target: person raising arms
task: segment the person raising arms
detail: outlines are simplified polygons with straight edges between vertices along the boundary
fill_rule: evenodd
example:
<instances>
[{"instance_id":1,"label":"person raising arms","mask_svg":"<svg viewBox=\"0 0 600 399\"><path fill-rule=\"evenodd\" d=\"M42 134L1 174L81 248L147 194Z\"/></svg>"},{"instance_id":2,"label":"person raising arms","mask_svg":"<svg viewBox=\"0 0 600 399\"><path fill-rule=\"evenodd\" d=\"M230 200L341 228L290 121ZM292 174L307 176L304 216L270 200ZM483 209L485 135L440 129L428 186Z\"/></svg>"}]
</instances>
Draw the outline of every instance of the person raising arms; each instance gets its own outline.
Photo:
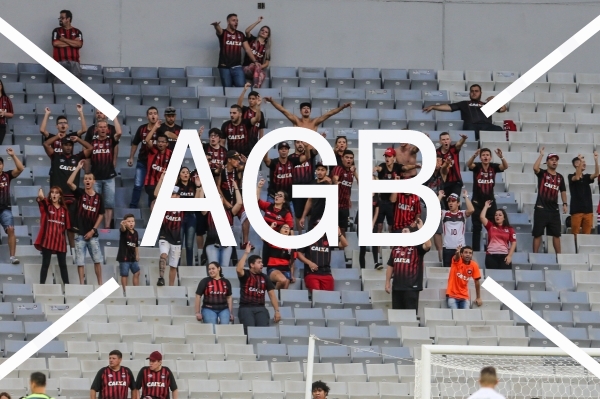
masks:
<instances>
[{"instance_id":1,"label":"person raising arms","mask_svg":"<svg viewBox=\"0 0 600 399\"><path fill-rule=\"evenodd\" d=\"M296 127L301 127L316 131L319 126L331 117L337 114L346 108L351 107L351 103L346 103L337 108L329 110L328 112L319 117L311 119L310 117L312 105L308 102L304 102L300 104L301 117L298 117L287 110L281 105L274 101L272 97L264 97L265 101L271 104L289 120Z\"/></svg>"}]
</instances>

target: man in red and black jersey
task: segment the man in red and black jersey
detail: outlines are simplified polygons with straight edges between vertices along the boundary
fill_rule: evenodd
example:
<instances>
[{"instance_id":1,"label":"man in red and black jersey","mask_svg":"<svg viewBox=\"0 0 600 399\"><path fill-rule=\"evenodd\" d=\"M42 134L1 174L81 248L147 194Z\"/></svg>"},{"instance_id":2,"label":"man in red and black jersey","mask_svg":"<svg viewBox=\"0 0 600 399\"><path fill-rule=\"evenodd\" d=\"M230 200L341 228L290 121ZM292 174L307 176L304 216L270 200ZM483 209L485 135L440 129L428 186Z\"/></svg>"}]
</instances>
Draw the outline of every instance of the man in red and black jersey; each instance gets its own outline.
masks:
<instances>
[{"instance_id":1,"label":"man in red and black jersey","mask_svg":"<svg viewBox=\"0 0 600 399\"><path fill-rule=\"evenodd\" d=\"M162 365L162 353L155 351L148 356L149 365L142 368L139 372L136 381L136 388L141 391L140 398L165 399L169 399L171 390L173 399L178 399L178 389L174 373L167 367Z\"/></svg>"},{"instance_id":2,"label":"man in red and black jersey","mask_svg":"<svg viewBox=\"0 0 600 399\"><path fill-rule=\"evenodd\" d=\"M77 187L74 183L75 179L79 179L80 171L84 165L83 159L79 163L68 179L67 184L71 190L76 200L75 210L76 216L72 223L75 234L75 251L76 255L75 262L78 268L80 284L84 284L85 251L87 250L92 258L98 282L98 284L102 284L102 273L101 264L103 260L98 239L98 229L105 215L105 207L103 197L95 191L95 181L93 173L84 173L84 189Z\"/></svg>"},{"instance_id":3,"label":"man in red and black jersey","mask_svg":"<svg viewBox=\"0 0 600 399\"><path fill-rule=\"evenodd\" d=\"M165 135L168 140L168 148L173 151L178 137L182 128L181 126L175 123L176 117L176 109L173 107L167 107L164 112L165 122L161 124L161 125L157 132L157 136L160 135Z\"/></svg>"},{"instance_id":4,"label":"man in red and black jersey","mask_svg":"<svg viewBox=\"0 0 600 399\"><path fill-rule=\"evenodd\" d=\"M566 214L568 210L565 179L561 174L556 171L559 159L558 155L553 153L548 154L546 158L547 170L541 169L540 165L544 155L544 146L539 151L539 156L533 166L533 169L538 179L538 192L534 212L534 216L532 234L534 238L533 243L533 252L537 253L541 243L541 238L545 229L546 234L553 237L552 241L555 253L560 254L561 250L560 235L561 237L561 222L558 201L558 195L560 191L562 203L562 211Z\"/></svg>"},{"instance_id":5,"label":"man in red and black jersey","mask_svg":"<svg viewBox=\"0 0 600 399\"><path fill-rule=\"evenodd\" d=\"M354 180L358 181L358 176L355 175L354 154L351 150L345 150L343 157L343 166L336 166L331 173L332 183L338 185L338 225L344 237L348 227L349 213L351 206L351 191Z\"/></svg>"},{"instance_id":6,"label":"man in red and black jersey","mask_svg":"<svg viewBox=\"0 0 600 399\"><path fill-rule=\"evenodd\" d=\"M68 10L61 10L59 20L60 27L54 29L52 33L53 59L78 78L81 79L81 73L79 49L83 46L82 32L78 29L72 26L72 13ZM61 82L56 77L54 84Z\"/></svg>"},{"instance_id":7,"label":"man in red and black jersey","mask_svg":"<svg viewBox=\"0 0 600 399\"><path fill-rule=\"evenodd\" d=\"M147 173L145 177L144 186L150 202L150 207L152 210L154 201L156 198L155 189L162 175L166 171L172 155L172 150L168 148L168 139L165 135L157 134L155 146L151 141L147 141L148 155Z\"/></svg>"},{"instance_id":8,"label":"man in red and black jersey","mask_svg":"<svg viewBox=\"0 0 600 399\"><path fill-rule=\"evenodd\" d=\"M394 205L394 220L392 232L396 233L400 233L404 227L408 226L412 227L416 226L416 222L420 218L421 214L420 198L417 195L408 193L394 193L389 196Z\"/></svg>"},{"instance_id":9,"label":"man in red and black jersey","mask_svg":"<svg viewBox=\"0 0 600 399\"><path fill-rule=\"evenodd\" d=\"M237 105L242 106L242 119L252 119L257 113L261 113L260 121L254 125L250 132L251 147L254 147L257 141L263 137L265 127L266 127L264 115L260 109L260 102L259 104L260 95L257 91L251 91L248 95L248 102L249 106L244 106L243 103L246 91L252 86L250 83L246 83L238 99Z\"/></svg>"},{"instance_id":10,"label":"man in red and black jersey","mask_svg":"<svg viewBox=\"0 0 600 399\"><path fill-rule=\"evenodd\" d=\"M225 143L228 150L233 150L238 152L246 157L248 157L255 143L252 140L252 130L256 124L261 122L262 112L256 112L252 118L248 119L243 118L242 108L239 105L235 104L230 107L230 120L222 124L221 130L226 138L226 144L224 139L221 143L221 145L225 145ZM260 111L260 97L257 101L258 111Z\"/></svg>"},{"instance_id":11,"label":"man in red and black jersey","mask_svg":"<svg viewBox=\"0 0 600 399\"><path fill-rule=\"evenodd\" d=\"M467 138L467 135L461 135L461 139L455 144L451 144L450 134L447 132L442 132L439 137L440 141L440 147L436 149L436 154L442 157L443 161L448 160L450 163L449 172L445 183L444 190L446 194L446 198L453 193L460 196L460 192L463 185L459 161L459 153Z\"/></svg>"},{"instance_id":12,"label":"man in red and black jersey","mask_svg":"<svg viewBox=\"0 0 600 399\"><path fill-rule=\"evenodd\" d=\"M486 148L482 148L477 150L467 162L466 165L473 173L473 197L472 201L475 215L480 215L487 201L491 201L491 205L488 209L485 219L494 220L494 215L497 210L494 193L495 180L497 173L501 173L508 168L508 163L503 157L501 149L496 149L496 154L501 160L501 164L491 162L492 158L492 153L490 149ZM473 226L472 247L473 251L480 251L480 246L482 225L480 218L474 217L472 220ZM474 160L479 155L481 162L475 163Z\"/></svg>"},{"instance_id":13,"label":"man in red and black jersey","mask_svg":"<svg viewBox=\"0 0 600 399\"><path fill-rule=\"evenodd\" d=\"M56 118L56 124L57 134L63 133L64 135L68 137L76 135L79 136L85 132L87 128L85 117L83 113L83 107L77 103L76 108L78 112L81 123L81 128L75 133L69 133L69 124L66 116L62 115ZM44 136L44 140L48 140L56 136L47 130L47 124L51 114L50 108L46 107L44 116L39 131ZM54 141L54 151L58 153L62 152L62 140Z\"/></svg>"},{"instance_id":14,"label":"man in red and black jersey","mask_svg":"<svg viewBox=\"0 0 600 399\"><path fill-rule=\"evenodd\" d=\"M308 198L301 217L299 221L299 224L302 229L307 228L307 232L316 226L321 219L324 213L326 200L325 198ZM311 182L312 185L325 184L330 185L332 182L328 175L328 167L319 162L315 167L316 179ZM305 223L306 216L310 216L310 222L307 227Z\"/></svg>"},{"instance_id":15,"label":"man in red and black jersey","mask_svg":"<svg viewBox=\"0 0 600 399\"><path fill-rule=\"evenodd\" d=\"M215 29L219 42L220 49L219 56L218 67L223 87L243 87L245 83L244 73L242 67L242 47L246 54L253 62L257 61L248 43L247 38L241 31L237 30L238 22L238 18L236 14L229 14L227 17L227 26L225 30L221 29L220 22L214 22L211 24Z\"/></svg>"},{"instance_id":16,"label":"man in red and black jersey","mask_svg":"<svg viewBox=\"0 0 600 399\"><path fill-rule=\"evenodd\" d=\"M139 279L140 269L138 264L139 260L139 239L137 230L135 230L135 219L133 214L126 214L120 224L120 238L118 251L116 259L119 263L121 282L125 294L127 282L130 270L133 275L132 281L134 286L139 286Z\"/></svg>"},{"instance_id":17,"label":"man in red and black jersey","mask_svg":"<svg viewBox=\"0 0 600 399\"><path fill-rule=\"evenodd\" d=\"M122 134L121 127L116 117L114 123L116 132L113 137L109 137L108 120L102 120L97 121L98 138L92 141L92 149L83 150L86 156L91 158L91 170L95 179L95 190L103 196L104 204L106 208L106 217L104 220L105 228L110 229L111 225L115 200L115 182L116 172L114 159L115 155L115 149L118 145Z\"/></svg>"},{"instance_id":18,"label":"man in red and black jersey","mask_svg":"<svg viewBox=\"0 0 600 399\"><path fill-rule=\"evenodd\" d=\"M14 219L11 206L10 183L13 179L17 178L24 170L24 166L12 148L8 147L6 151L9 157L11 157L15 164L15 169L6 171L4 171L4 160L0 156L0 224L4 229L8 236L8 243L10 258L10 263L18 265L19 261L16 257L16 238L14 228Z\"/></svg>"},{"instance_id":19,"label":"man in red and black jersey","mask_svg":"<svg viewBox=\"0 0 600 399\"><path fill-rule=\"evenodd\" d=\"M97 373L95 378L92 383L90 390L90 399L95 399L98 392L98 399L127 399L129 396L129 390L131 390L131 399L138 399L139 392L135 384L135 379L131 370L127 367L121 366L122 354L119 350L114 350L109 353L109 365L100 369Z\"/></svg>"},{"instance_id":20,"label":"man in red and black jersey","mask_svg":"<svg viewBox=\"0 0 600 399\"><path fill-rule=\"evenodd\" d=\"M314 163L315 165L315 159L318 153L310 144L296 139L295 144L295 152L288 157L295 164L292 173L292 183L298 185L309 184L314 180L315 172ZM292 198L296 219L296 225L297 231L300 235L302 231L299 221L304 211L307 202L307 198Z\"/></svg>"},{"instance_id":21,"label":"man in red and black jersey","mask_svg":"<svg viewBox=\"0 0 600 399\"><path fill-rule=\"evenodd\" d=\"M334 291L334 280L331 273L331 251L335 248L329 246L329 241L324 234L319 240L312 245L298 251L297 256L300 261L304 263L304 282L307 289L311 292L314 290ZM342 233L338 227L338 236L339 244L338 248L343 249L349 245Z\"/></svg>"},{"instance_id":22,"label":"man in red and black jersey","mask_svg":"<svg viewBox=\"0 0 600 399\"><path fill-rule=\"evenodd\" d=\"M78 132L78 136L82 136L84 132L85 134L83 140L91 144L93 140L98 138L98 131L97 127L94 123L86 131ZM99 109L95 109L95 120L97 121L109 119ZM116 132L114 125L108 123L108 136L112 138Z\"/></svg>"},{"instance_id":23,"label":"man in red and black jersey","mask_svg":"<svg viewBox=\"0 0 600 399\"><path fill-rule=\"evenodd\" d=\"M147 140L155 142L155 134L161 125L158 118L158 112L157 107L148 107L147 114L148 123L143 125L139 126L132 141L129 159L126 161L129 167L133 166L134 156L139 145L142 144L136 165L136 171L134 187L129 208L137 208L140 200L146 174L147 174L148 152ZM149 198L148 207L152 204Z\"/></svg>"},{"instance_id":24,"label":"man in red and black jersey","mask_svg":"<svg viewBox=\"0 0 600 399\"><path fill-rule=\"evenodd\" d=\"M277 297L274 290L274 286L270 279L262 272L263 265L262 258L256 255L248 256L252 250L251 246L248 242L243 255L237 264L236 270L240 284L240 297L238 315L240 323L243 324L245 335L248 327L260 327L269 325L269 313L265 306L265 294L268 294L272 305L275 311L274 322L278 323L280 319L279 304ZM247 257L249 269L244 268Z\"/></svg>"},{"instance_id":25,"label":"man in red and black jersey","mask_svg":"<svg viewBox=\"0 0 600 399\"><path fill-rule=\"evenodd\" d=\"M424 256L430 249L432 245L431 240L428 240L421 245L408 247L402 246L393 247L387 265L385 290L388 294L392 293L392 309L418 309L419 292L423 290L423 278ZM423 222L418 218L416 227L407 227L403 228L402 233L409 233L422 228ZM393 284L390 282L393 278Z\"/></svg>"},{"instance_id":26,"label":"man in red and black jersey","mask_svg":"<svg viewBox=\"0 0 600 399\"><path fill-rule=\"evenodd\" d=\"M221 140L225 140L225 136L219 128L211 128L209 132L209 140L208 144L204 144L203 149L205 153L206 157L209 162L209 167L214 176L217 180L227 160L227 149L221 144Z\"/></svg>"}]
</instances>

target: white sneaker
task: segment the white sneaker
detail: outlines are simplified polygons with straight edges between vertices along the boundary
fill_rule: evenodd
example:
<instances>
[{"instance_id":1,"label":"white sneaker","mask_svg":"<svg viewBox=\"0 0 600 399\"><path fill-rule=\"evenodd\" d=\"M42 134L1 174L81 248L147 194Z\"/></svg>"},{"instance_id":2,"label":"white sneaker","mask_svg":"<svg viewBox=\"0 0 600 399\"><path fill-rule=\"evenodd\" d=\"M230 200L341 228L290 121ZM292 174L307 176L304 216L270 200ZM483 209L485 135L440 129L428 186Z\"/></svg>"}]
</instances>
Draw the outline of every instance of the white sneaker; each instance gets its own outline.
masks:
<instances>
[{"instance_id":1,"label":"white sneaker","mask_svg":"<svg viewBox=\"0 0 600 399\"><path fill-rule=\"evenodd\" d=\"M10 259L10 263L13 264L19 264L20 262L15 256L11 256Z\"/></svg>"}]
</instances>

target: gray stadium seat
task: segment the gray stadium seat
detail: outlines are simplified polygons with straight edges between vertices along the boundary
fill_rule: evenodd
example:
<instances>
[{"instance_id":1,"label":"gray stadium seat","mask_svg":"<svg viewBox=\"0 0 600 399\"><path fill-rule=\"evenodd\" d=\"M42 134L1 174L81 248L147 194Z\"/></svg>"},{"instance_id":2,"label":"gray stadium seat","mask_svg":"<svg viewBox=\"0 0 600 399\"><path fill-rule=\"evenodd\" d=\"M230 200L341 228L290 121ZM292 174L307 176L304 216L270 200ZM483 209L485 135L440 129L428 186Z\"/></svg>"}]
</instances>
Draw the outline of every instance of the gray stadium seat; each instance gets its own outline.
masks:
<instances>
[{"instance_id":1,"label":"gray stadium seat","mask_svg":"<svg viewBox=\"0 0 600 399\"><path fill-rule=\"evenodd\" d=\"M272 67L270 68L271 87L275 88L286 87L298 87L299 83L299 78L297 77L296 68L292 67Z\"/></svg>"},{"instance_id":2,"label":"gray stadium seat","mask_svg":"<svg viewBox=\"0 0 600 399\"><path fill-rule=\"evenodd\" d=\"M401 346L401 340L398 334L398 330L396 326L385 326L373 325L369 327L369 334L371 338L371 344L375 346L384 347L396 347Z\"/></svg>"},{"instance_id":3,"label":"gray stadium seat","mask_svg":"<svg viewBox=\"0 0 600 399\"><path fill-rule=\"evenodd\" d=\"M573 315L571 311L562 311L544 310L542 314L544 319L550 324L556 327L562 326L565 327L573 327L574 325Z\"/></svg>"},{"instance_id":4,"label":"gray stadium seat","mask_svg":"<svg viewBox=\"0 0 600 399\"><path fill-rule=\"evenodd\" d=\"M277 331L277 327L248 327L248 344L256 345L257 344L279 344L280 342L279 335Z\"/></svg>"},{"instance_id":5,"label":"gray stadium seat","mask_svg":"<svg viewBox=\"0 0 600 399\"><path fill-rule=\"evenodd\" d=\"M184 68L173 68L159 67L158 70L159 84L168 86L177 87L185 87L187 81L186 76L186 72Z\"/></svg>"},{"instance_id":6,"label":"gray stadium seat","mask_svg":"<svg viewBox=\"0 0 600 399\"><path fill-rule=\"evenodd\" d=\"M515 278L518 290L536 290L541 291L546 289L545 285L544 272L541 270L515 270Z\"/></svg>"},{"instance_id":7,"label":"gray stadium seat","mask_svg":"<svg viewBox=\"0 0 600 399\"><path fill-rule=\"evenodd\" d=\"M0 78L3 82L4 83L13 82L17 82L18 80L18 74L17 65L13 63L0 63Z\"/></svg>"},{"instance_id":8,"label":"gray stadium seat","mask_svg":"<svg viewBox=\"0 0 600 399\"><path fill-rule=\"evenodd\" d=\"M142 101L142 105L147 106L164 107L168 107L170 103L169 90L169 86L151 85L142 85L141 88Z\"/></svg>"},{"instance_id":9,"label":"gray stadium seat","mask_svg":"<svg viewBox=\"0 0 600 399\"><path fill-rule=\"evenodd\" d=\"M132 85L159 85L159 79L157 73L157 68L153 67L132 67L131 69Z\"/></svg>"},{"instance_id":10,"label":"gray stadium seat","mask_svg":"<svg viewBox=\"0 0 600 399\"><path fill-rule=\"evenodd\" d=\"M256 347L257 360L261 361L276 362L286 362L289 360L287 352L287 348L285 344L257 344Z\"/></svg>"},{"instance_id":11,"label":"gray stadium seat","mask_svg":"<svg viewBox=\"0 0 600 399\"><path fill-rule=\"evenodd\" d=\"M600 312L594 311L573 311L573 319L575 327L594 328L600 328Z\"/></svg>"},{"instance_id":12,"label":"gray stadium seat","mask_svg":"<svg viewBox=\"0 0 600 399\"><path fill-rule=\"evenodd\" d=\"M290 306L293 308L301 308L299 307L307 308L311 308L311 303L308 297L308 291L288 290L281 290L280 295L280 302L281 306Z\"/></svg>"},{"instance_id":13,"label":"gray stadium seat","mask_svg":"<svg viewBox=\"0 0 600 399\"><path fill-rule=\"evenodd\" d=\"M355 82L353 77L352 68L330 68L326 68L327 86L329 88L336 88L340 87L347 88L354 88Z\"/></svg>"},{"instance_id":14,"label":"gray stadium seat","mask_svg":"<svg viewBox=\"0 0 600 399\"><path fill-rule=\"evenodd\" d=\"M591 344L591 340L589 338L587 329L583 328L575 328L571 327L559 326L557 330L561 333L572 342L579 347L584 348L589 348Z\"/></svg>"},{"instance_id":15,"label":"gray stadium seat","mask_svg":"<svg viewBox=\"0 0 600 399\"><path fill-rule=\"evenodd\" d=\"M407 90L410 89L410 80L407 76L407 71L404 69L381 69L381 77L383 81L383 89L403 89Z\"/></svg>"},{"instance_id":16,"label":"gray stadium seat","mask_svg":"<svg viewBox=\"0 0 600 399\"><path fill-rule=\"evenodd\" d=\"M319 345L320 363L351 363L350 351L348 347L340 346L327 346Z\"/></svg>"},{"instance_id":17,"label":"gray stadium seat","mask_svg":"<svg viewBox=\"0 0 600 399\"><path fill-rule=\"evenodd\" d=\"M131 104L132 105L140 105L142 96L140 86L138 85L121 85L113 85L113 100L115 105L119 105L124 106Z\"/></svg>"},{"instance_id":18,"label":"gray stadium seat","mask_svg":"<svg viewBox=\"0 0 600 399\"><path fill-rule=\"evenodd\" d=\"M312 293L312 307L320 307L324 309L342 309L343 305L341 301L341 295L340 291L328 291L314 290Z\"/></svg>"},{"instance_id":19,"label":"gray stadium seat","mask_svg":"<svg viewBox=\"0 0 600 399\"><path fill-rule=\"evenodd\" d=\"M17 68L19 76L19 82L27 83L32 82L38 82L45 83L47 80L47 76L48 74L46 70L43 66L39 64L29 63L18 63Z\"/></svg>"},{"instance_id":20,"label":"gray stadium seat","mask_svg":"<svg viewBox=\"0 0 600 399\"><path fill-rule=\"evenodd\" d=\"M187 80L187 86L189 87L210 86L214 86L215 82L215 78L212 72L212 68L208 67L188 66L185 68Z\"/></svg>"},{"instance_id":21,"label":"gray stadium seat","mask_svg":"<svg viewBox=\"0 0 600 399\"><path fill-rule=\"evenodd\" d=\"M560 301L558 296L559 294L558 292L548 291L530 291L531 302L533 310L555 310L560 311L561 307Z\"/></svg>"},{"instance_id":22,"label":"gray stadium seat","mask_svg":"<svg viewBox=\"0 0 600 399\"><path fill-rule=\"evenodd\" d=\"M296 319L296 324L299 325L318 326L325 327L325 319L323 314L323 310L319 308L294 308L294 315Z\"/></svg>"}]
</instances>

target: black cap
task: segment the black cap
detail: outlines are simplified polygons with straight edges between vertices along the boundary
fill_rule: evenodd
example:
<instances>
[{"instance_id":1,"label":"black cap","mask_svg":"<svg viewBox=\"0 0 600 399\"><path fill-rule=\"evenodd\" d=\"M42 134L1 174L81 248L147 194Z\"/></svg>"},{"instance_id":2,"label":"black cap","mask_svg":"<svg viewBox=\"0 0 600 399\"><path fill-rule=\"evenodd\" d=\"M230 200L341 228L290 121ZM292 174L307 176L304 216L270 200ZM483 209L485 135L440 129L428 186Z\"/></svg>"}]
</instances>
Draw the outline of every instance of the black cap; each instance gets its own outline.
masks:
<instances>
[{"instance_id":1,"label":"black cap","mask_svg":"<svg viewBox=\"0 0 600 399\"><path fill-rule=\"evenodd\" d=\"M164 115L176 115L176 109L173 107L167 107L165 110Z\"/></svg>"},{"instance_id":2,"label":"black cap","mask_svg":"<svg viewBox=\"0 0 600 399\"><path fill-rule=\"evenodd\" d=\"M69 138L71 137L65 137L61 140L61 144L63 145L67 144L74 145L74 142Z\"/></svg>"},{"instance_id":3,"label":"black cap","mask_svg":"<svg viewBox=\"0 0 600 399\"><path fill-rule=\"evenodd\" d=\"M235 159L240 160L240 157L238 152L233 150L231 150L226 153L227 159Z\"/></svg>"},{"instance_id":4,"label":"black cap","mask_svg":"<svg viewBox=\"0 0 600 399\"><path fill-rule=\"evenodd\" d=\"M288 142L286 141L282 142L278 144L278 149L285 148L283 147L290 149L290 146Z\"/></svg>"}]
</instances>

